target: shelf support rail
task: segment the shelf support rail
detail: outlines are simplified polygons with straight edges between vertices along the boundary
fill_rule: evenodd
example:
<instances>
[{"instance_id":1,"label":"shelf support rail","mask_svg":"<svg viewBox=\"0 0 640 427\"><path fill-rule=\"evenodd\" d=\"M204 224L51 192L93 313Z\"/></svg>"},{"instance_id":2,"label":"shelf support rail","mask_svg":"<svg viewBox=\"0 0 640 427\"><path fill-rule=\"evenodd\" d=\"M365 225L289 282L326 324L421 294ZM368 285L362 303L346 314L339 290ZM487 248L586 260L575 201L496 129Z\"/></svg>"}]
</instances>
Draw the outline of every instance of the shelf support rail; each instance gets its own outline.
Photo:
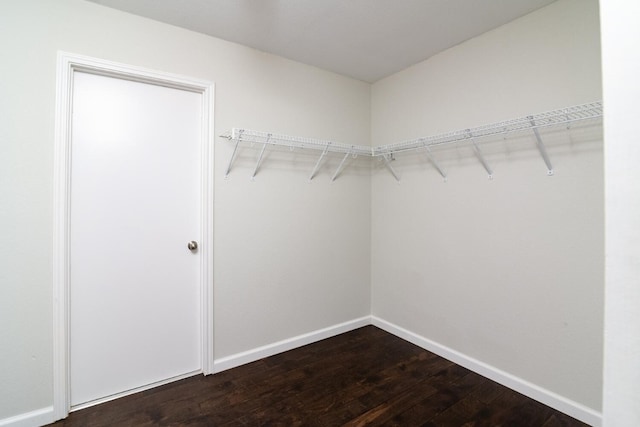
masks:
<instances>
[{"instance_id":1,"label":"shelf support rail","mask_svg":"<svg viewBox=\"0 0 640 427\"><path fill-rule=\"evenodd\" d=\"M542 156L548 170L546 175L553 176L554 172L553 168L547 153L546 148L541 138L535 122L533 116L528 116L530 122L532 127L532 129L536 139L536 143L537 147L540 152L541 156ZM567 119L567 125L569 122Z\"/></svg>"},{"instance_id":2,"label":"shelf support rail","mask_svg":"<svg viewBox=\"0 0 640 427\"><path fill-rule=\"evenodd\" d=\"M474 137L469 129L466 130L469 139L472 143L474 151L484 168L488 174L489 179L493 179L493 172L487 162Z\"/></svg>"},{"instance_id":3,"label":"shelf support rail","mask_svg":"<svg viewBox=\"0 0 640 427\"><path fill-rule=\"evenodd\" d=\"M238 133L237 137L232 133L231 137L228 139L236 139L236 142L226 170L224 178L227 179L230 173L233 162L235 158L238 147L242 138L242 133L245 131L241 129Z\"/></svg>"}]
</instances>

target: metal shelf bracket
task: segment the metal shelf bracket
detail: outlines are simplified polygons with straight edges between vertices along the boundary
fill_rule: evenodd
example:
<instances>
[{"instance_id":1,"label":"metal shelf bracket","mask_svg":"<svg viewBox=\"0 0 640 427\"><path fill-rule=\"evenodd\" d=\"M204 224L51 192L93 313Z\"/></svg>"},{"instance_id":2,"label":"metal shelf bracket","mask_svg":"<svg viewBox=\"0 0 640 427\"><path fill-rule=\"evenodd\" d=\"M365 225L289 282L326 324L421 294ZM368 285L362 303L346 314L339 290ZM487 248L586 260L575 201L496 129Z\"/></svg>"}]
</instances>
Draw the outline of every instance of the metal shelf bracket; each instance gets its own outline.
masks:
<instances>
[{"instance_id":1,"label":"metal shelf bracket","mask_svg":"<svg viewBox=\"0 0 640 427\"><path fill-rule=\"evenodd\" d=\"M391 164L391 160L393 160L393 154L391 153L387 153L382 155L382 159L384 160L385 165L394 177L399 183L400 179L397 173Z\"/></svg>"},{"instance_id":2,"label":"metal shelf bracket","mask_svg":"<svg viewBox=\"0 0 640 427\"><path fill-rule=\"evenodd\" d=\"M229 139L236 139L236 142L226 170L224 178L228 179L231 169L233 162L235 158L238 147L241 141L244 130L240 129L236 138L233 134L233 132Z\"/></svg>"},{"instance_id":3,"label":"metal shelf bracket","mask_svg":"<svg viewBox=\"0 0 640 427\"><path fill-rule=\"evenodd\" d=\"M251 178L252 181L254 181L258 170L262 161L264 153L266 149L268 143L271 138L271 134L268 134L268 136L265 142L264 142L257 161L253 172Z\"/></svg>"},{"instance_id":4,"label":"metal shelf bracket","mask_svg":"<svg viewBox=\"0 0 640 427\"><path fill-rule=\"evenodd\" d=\"M335 181L335 180L342 170L346 161L350 154L352 154L351 152L347 152L344 156L338 167L335 172L331 179L332 182Z\"/></svg>"},{"instance_id":5,"label":"metal shelf bracket","mask_svg":"<svg viewBox=\"0 0 640 427\"><path fill-rule=\"evenodd\" d=\"M554 172L553 168L547 153L546 148L542 141L533 116L528 116L529 119L532 126L532 129L536 139L536 143L537 147L540 152L541 156L542 156L547 168L547 175L552 176Z\"/></svg>"},{"instance_id":6,"label":"metal shelf bracket","mask_svg":"<svg viewBox=\"0 0 640 427\"><path fill-rule=\"evenodd\" d=\"M330 144L329 142L322 152L316 163L314 168L309 177L309 182L313 179L319 168L323 159L326 155L328 151Z\"/></svg>"},{"instance_id":7,"label":"metal shelf bracket","mask_svg":"<svg viewBox=\"0 0 640 427\"><path fill-rule=\"evenodd\" d=\"M425 153L428 158L432 164L436 169L442 177L445 183L447 180L447 176L445 172L442 169L433 155L429 146L425 143L424 147L425 149Z\"/></svg>"},{"instance_id":8,"label":"metal shelf bracket","mask_svg":"<svg viewBox=\"0 0 640 427\"><path fill-rule=\"evenodd\" d=\"M488 179L493 179L493 172L486 160L486 159L483 154L475 140L470 130L467 130L468 137L471 141L476 155L481 163L488 174Z\"/></svg>"}]
</instances>

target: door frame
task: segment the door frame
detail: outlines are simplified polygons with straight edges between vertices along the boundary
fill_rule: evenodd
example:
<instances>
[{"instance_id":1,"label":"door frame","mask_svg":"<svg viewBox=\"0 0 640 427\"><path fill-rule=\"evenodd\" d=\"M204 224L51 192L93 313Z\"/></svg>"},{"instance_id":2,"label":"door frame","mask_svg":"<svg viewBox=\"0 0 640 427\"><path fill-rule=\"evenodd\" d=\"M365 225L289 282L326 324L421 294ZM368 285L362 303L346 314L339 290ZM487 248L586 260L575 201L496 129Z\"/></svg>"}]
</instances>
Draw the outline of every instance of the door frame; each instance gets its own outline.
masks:
<instances>
[{"instance_id":1,"label":"door frame","mask_svg":"<svg viewBox=\"0 0 640 427\"><path fill-rule=\"evenodd\" d=\"M53 402L54 419L58 420L67 417L70 410L69 347L69 296L70 248L69 244L71 184L71 128L74 72L83 72L194 92L202 95L201 172L201 189L200 202L201 218L199 242L200 262L200 271L202 374L207 375L213 373L213 239L214 166L213 133L214 83L182 76L65 52L58 52L57 66L54 157L53 234Z\"/></svg>"}]
</instances>

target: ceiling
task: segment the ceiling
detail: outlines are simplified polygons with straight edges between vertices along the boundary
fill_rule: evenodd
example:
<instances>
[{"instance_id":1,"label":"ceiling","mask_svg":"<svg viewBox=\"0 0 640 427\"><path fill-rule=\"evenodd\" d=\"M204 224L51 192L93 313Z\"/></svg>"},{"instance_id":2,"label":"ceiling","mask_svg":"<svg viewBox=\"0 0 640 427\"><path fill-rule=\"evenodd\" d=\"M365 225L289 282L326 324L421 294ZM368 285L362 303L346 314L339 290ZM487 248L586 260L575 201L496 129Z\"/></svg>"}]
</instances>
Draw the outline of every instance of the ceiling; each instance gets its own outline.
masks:
<instances>
[{"instance_id":1,"label":"ceiling","mask_svg":"<svg viewBox=\"0 0 640 427\"><path fill-rule=\"evenodd\" d=\"M430 57L437 53L549 4L556 0L88 0L96 3L240 44L371 83Z\"/></svg>"}]
</instances>

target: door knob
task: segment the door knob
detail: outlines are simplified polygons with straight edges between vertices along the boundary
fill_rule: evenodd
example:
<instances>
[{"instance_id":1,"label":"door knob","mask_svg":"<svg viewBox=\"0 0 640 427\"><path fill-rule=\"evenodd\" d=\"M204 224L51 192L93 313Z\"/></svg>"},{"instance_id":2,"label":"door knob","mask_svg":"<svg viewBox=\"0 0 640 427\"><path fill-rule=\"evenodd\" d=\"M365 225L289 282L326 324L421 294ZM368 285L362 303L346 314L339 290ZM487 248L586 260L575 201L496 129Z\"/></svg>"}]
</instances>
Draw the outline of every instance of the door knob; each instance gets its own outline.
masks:
<instances>
[{"instance_id":1,"label":"door knob","mask_svg":"<svg viewBox=\"0 0 640 427\"><path fill-rule=\"evenodd\" d=\"M189 242L188 242L187 246L189 250L193 251L197 250L198 246L197 242L195 241L191 241Z\"/></svg>"}]
</instances>

